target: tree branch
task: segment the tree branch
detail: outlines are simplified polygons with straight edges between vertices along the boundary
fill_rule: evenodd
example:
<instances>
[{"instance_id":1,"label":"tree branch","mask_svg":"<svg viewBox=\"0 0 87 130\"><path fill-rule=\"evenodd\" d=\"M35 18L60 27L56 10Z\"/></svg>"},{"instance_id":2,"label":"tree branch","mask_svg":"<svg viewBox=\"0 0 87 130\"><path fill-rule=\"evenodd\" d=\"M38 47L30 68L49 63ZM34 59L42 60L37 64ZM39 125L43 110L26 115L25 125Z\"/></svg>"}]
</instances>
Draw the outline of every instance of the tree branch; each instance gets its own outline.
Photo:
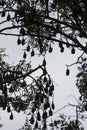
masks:
<instances>
[{"instance_id":1,"label":"tree branch","mask_svg":"<svg viewBox=\"0 0 87 130\"><path fill-rule=\"evenodd\" d=\"M21 74L21 76L18 76L12 79L10 79L4 82L0 83L0 85L13 82L14 81L19 79L24 78L28 76L39 69L43 69L40 67L44 65L39 65L39 66L32 70L31 70L28 72L24 74ZM9 72L9 71L8 70L8 72ZM13 71L13 73L14 73L14 72Z\"/></svg>"},{"instance_id":2,"label":"tree branch","mask_svg":"<svg viewBox=\"0 0 87 130\"><path fill-rule=\"evenodd\" d=\"M65 65L68 67L70 67L79 63L80 58L84 55L84 51L78 58L77 61L69 65Z\"/></svg>"}]
</instances>

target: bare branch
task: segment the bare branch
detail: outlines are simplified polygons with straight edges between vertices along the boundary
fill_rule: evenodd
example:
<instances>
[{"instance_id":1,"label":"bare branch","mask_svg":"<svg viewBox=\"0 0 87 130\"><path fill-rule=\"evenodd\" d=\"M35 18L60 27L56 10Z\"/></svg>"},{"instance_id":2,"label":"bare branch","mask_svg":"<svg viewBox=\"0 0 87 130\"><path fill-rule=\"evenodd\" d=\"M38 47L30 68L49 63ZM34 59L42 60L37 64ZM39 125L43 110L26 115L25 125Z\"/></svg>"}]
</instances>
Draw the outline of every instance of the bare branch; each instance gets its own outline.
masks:
<instances>
[{"instance_id":1,"label":"bare branch","mask_svg":"<svg viewBox=\"0 0 87 130\"><path fill-rule=\"evenodd\" d=\"M77 61L69 65L65 65L68 67L70 67L79 63L80 61L80 57L81 59L84 54L84 52L82 52L82 53L77 59Z\"/></svg>"}]
</instances>

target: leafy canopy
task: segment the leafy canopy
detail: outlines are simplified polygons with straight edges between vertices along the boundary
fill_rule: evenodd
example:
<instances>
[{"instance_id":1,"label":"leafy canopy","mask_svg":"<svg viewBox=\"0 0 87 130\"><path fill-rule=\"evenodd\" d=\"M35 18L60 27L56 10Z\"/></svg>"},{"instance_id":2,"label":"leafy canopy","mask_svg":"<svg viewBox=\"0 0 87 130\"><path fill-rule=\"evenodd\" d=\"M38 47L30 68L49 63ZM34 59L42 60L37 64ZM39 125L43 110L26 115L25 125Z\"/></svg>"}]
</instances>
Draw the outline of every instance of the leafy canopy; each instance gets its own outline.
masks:
<instances>
[{"instance_id":1,"label":"leafy canopy","mask_svg":"<svg viewBox=\"0 0 87 130\"><path fill-rule=\"evenodd\" d=\"M83 53L87 54L87 45L86 41L87 35L87 1L85 0L60 0L23 0L1 0L0 3L0 34L3 35L10 35L16 37L17 37L17 44L25 47L23 57L23 61L20 61L18 65L14 66L9 66L5 61L4 62L2 57L1 56L0 67L0 89L2 93L1 95L0 102L0 107L4 109L3 110L7 108L7 111L11 113L10 118L11 119L13 119L13 113L11 108L14 107L15 110L19 112L21 110L23 111L29 108L31 109L31 112L30 123L35 125L36 128L38 128L38 122L42 120L43 124L42 128L45 129L47 128L46 121L48 117L53 115L53 111L55 107L54 105L53 96L54 87L53 82L50 75L48 73L46 67L46 61L45 56L47 52L51 53L53 50L53 44L57 44L60 49L61 54L62 53L64 52L64 48L68 48L71 50L71 54L75 54L75 48L77 48ZM38 54L43 56L43 63L35 68L32 68L31 64L25 62L28 53L28 51L31 57L35 56L37 50ZM41 70L41 72L39 76L32 76L33 72L40 70ZM66 75L69 75L69 70L67 67ZM27 82L26 78L32 79L31 80L31 82ZM42 116L41 113L41 109L42 109ZM10 32L9 34L9 30L11 30ZM2 55L2 51L0 54Z\"/></svg>"},{"instance_id":2,"label":"leafy canopy","mask_svg":"<svg viewBox=\"0 0 87 130\"><path fill-rule=\"evenodd\" d=\"M78 1L73 0L67 1L69 0L64 1L64 0L38 0L32 0L34 1L28 0L14 0L16 1L10 0L5 0L7 1L2 0L1 3L1 9L0 7L1 13L1 17L4 17L5 20L2 22L1 20L1 25L3 25L7 23L8 20L8 23L11 23L7 26L5 26L0 29L0 33L3 34L9 35L18 36L18 44L23 44L21 45L27 44L25 45L30 46L31 51L33 48L33 47L39 50L40 54L46 53L47 51L51 52L52 50L52 46L50 46L54 43L59 45L61 53L62 52L64 51L64 46L70 47L71 51L71 53L75 53L75 48L76 48L80 49L86 53L87 53L86 42L85 40L82 42L81 43L81 39L86 39L87 37L86 31L87 29L87 6L87 2L84 0L76 0ZM16 33L11 32L10 34L6 31L10 29L11 30L17 30ZM21 37L21 41L20 39ZM29 47L28 48L29 51Z\"/></svg>"}]
</instances>

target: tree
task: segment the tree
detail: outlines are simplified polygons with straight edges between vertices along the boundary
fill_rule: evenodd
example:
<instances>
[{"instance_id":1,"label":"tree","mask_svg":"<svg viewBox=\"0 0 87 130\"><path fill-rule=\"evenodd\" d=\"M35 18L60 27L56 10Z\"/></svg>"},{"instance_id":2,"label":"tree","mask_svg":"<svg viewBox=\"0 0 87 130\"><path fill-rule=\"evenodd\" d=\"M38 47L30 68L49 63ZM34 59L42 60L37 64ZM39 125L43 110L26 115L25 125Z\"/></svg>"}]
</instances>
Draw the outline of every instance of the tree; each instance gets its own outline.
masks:
<instances>
[{"instance_id":1,"label":"tree","mask_svg":"<svg viewBox=\"0 0 87 130\"><path fill-rule=\"evenodd\" d=\"M63 45L66 45L68 48L70 45L71 49L71 53L75 53L75 48L78 48L87 53L86 44L86 42L82 43L81 42L79 39L86 38L86 4L87 4L85 0L81 0L75 1L76 0L71 0L68 2L67 0L64 2L63 0L59 1L54 0L52 1L46 0L48 1L43 0L43 1L38 0L36 1L29 1L19 0L11 1L13 0L7 1L2 0L1 5L1 16L3 17L7 16L6 17L5 21L1 22L1 24L5 24L7 21L12 23L12 27L11 24L4 28L0 29L0 33L5 35L9 35L18 36L22 37L22 44L25 44L25 37L26 37L30 40L29 45L32 46L40 51L40 53L46 52L47 50L52 51L52 46L51 48L52 43L59 44L59 46L63 53L64 48ZM17 34L13 33L9 34L4 31L8 30L10 29L10 30L17 29L19 30L15 33ZM20 44L20 40L18 38L18 44ZM55 17L52 16L54 15Z\"/></svg>"},{"instance_id":2,"label":"tree","mask_svg":"<svg viewBox=\"0 0 87 130\"><path fill-rule=\"evenodd\" d=\"M6 110L7 108L7 112L10 113L10 120L14 119L13 118L13 109L12 111L13 107L16 112L25 111L29 109L31 110L30 115L30 123L33 124L34 124L35 120L35 118L39 121L41 121L43 119L45 123L47 117L46 114L46 109L48 109L49 115L50 116L52 116L53 112L52 112L55 106L53 100L51 102L50 100L53 95L54 87L53 82L47 72L45 68L45 59L42 65L40 65L34 69L32 69L30 63L25 64L25 60L19 62L19 64L15 66L9 66L3 59L4 56L3 51L5 50L1 49L0 60L0 89L1 93L0 98L0 108L3 108L1 109ZM36 79L32 76L32 72L33 73L40 68L42 71L40 76L36 77ZM41 117L41 110L39 109L42 109L43 115L43 117ZM27 82L28 78L32 78L31 79L29 83ZM27 81L26 79L27 77Z\"/></svg>"},{"instance_id":3,"label":"tree","mask_svg":"<svg viewBox=\"0 0 87 130\"><path fill-rule=\"evenodd\" d=\"M87 58L83 57L85 58L81 58L80 63L78 64L80 64L78 68L79 70L79 72L77 76L77 80L76 84L79 90L80 94L81 94L80 99L82 101L84 109L85 110L87 111L87 94L86 96L87 88Z\"/></svg>"},{"instance_id":4,"label":"tree","mask_svg":"<svg viewBox=\"0 0 87 130\"><path fill-rule=\"evenodd\" d=\"M46 124L46 120L49 112L49 116L52 116L54 108L55 108L53 100L53 95L54 87L53 82L51 77L48 73L46 67L46 61L45 56L47 52L51 53L53 50L53 46L54 44L58 44L59 49L60 47L60 52L63 53L64 52L64 48L68 48L71 50L71 54L75 54L75 48L76 48L82 52L81 58L83 55L83 53L87 54L87 45L86 41L87 35L86 30L87 32L87 4L86 0L76 0L78 1L73 0L67 1L69 0L63 1L65 0L32 0L1 0L0 5L0 12L1 16L0 27L0 34L3 35L10 35L14 37L17 37L17 44L19 45L23 45L25 48L23 54L23 61L20 61L18 65L14 66L9 66L1 57L1 69L0 82L2 94L1 97L1 106L3 109L7 108L7 111L11 113L10 118L11 119L13 119L13 112L11 111L11 107L14 107L16 111L20 111L21 110L23 111L29 108L31 109L31 113L30 122L31 124L35 124L35 128L37 126L38 122L42 120L43 122L43 129L46 129L47 125ZM43 57L43 63L35 68L33 69L30 62L26 63L26 58L29 51L31 53L29 53L31 57L35 56L36 52L38 52L38 56L39 55ZM41 71L40 75L34 77L32 75L35 71L39 71L40 69ZM31 81L29 84L26 80L27 77L31 79ZM69 75L69 70L67 67L66 74L67 75ZM43 112L42 117L40 110L42 108ZM11 33L7 32L11 29ZM82 43L81 39L85 39ZM52 97L51 103L50 101L50 97Z\"/></svg>"}]
</instances>

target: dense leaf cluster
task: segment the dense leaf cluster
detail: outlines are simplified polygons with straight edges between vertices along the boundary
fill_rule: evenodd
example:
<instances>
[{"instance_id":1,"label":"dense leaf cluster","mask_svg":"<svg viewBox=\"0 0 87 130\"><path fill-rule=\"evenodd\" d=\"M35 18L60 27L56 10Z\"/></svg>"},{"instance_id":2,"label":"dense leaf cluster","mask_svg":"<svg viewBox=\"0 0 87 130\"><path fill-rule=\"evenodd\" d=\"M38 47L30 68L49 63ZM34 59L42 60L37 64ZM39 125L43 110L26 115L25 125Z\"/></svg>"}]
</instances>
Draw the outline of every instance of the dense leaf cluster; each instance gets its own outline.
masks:
<instances>
[{"instance_id":1,"label":"dense leaf cluster","mask_svg":"<svg viewBox=\"0 0 87 130\"><path fill-rule=\"evenodd\" d=\"M30 118L29 122L33 125L35 124L35 128L37 128L39 127L39 123L37 122L44 122L44 124L42 123L43 124L42 127L45 127L46 130L47 124L46 126L46 121L48 117L53 115L53 110L55 109L54 100L53 102L54 88L53 82L52 80L46 69L46 62L44 58L42 65L40 65L34 69L33 70L30 63L26 63L25 60L21 61L15 66L11 66L5 62L3 58L4 56L3 51L5 50L1 49L0 60L0 108L4 109L2 110L7 110L8 113L10 113L10 117L8 117L12 120L14 118L13 111L14 110L18 112L22 111L26 111L28 115L29 112ZM41 70L41 72L40 76L34 76L31 74L39 70Z\"/></svg>"},{"instance_id":2,"label":"dense leaf cluster","mask_svg":"<svg viewBox=\"0 0 87 130\"><path fill-rule=\"evenodd\" d=\"M59 115L61 116L57 117L59 118L53 121L55 122L51 123L50 122L50 127L55 128L61 130L75 130L73 129L78 130L76 129L80 130L84 130L84 129L80 121L78 120L71 120L71 117L66 116L62 114Z\"/></svg>"},{"instance_id":3,"label":"dense leaf cluster","mask_svg":"<svg viewBox=\"0 0 87 130\"><path fill-rule=\"evenodd\" d=\"M85 59L82 59L78 68L79 70L79 72L77 76L77 80L76 84L78 88L81 95L80 99L83 103L85 106L86 111L87 109L86 110L87 102L87 58L83 58Z\"/></svg>"},{"instance_id":4,"label":"dense leaf cluster","mask_svg":"<svg viewBox=\"0 0 87 130\"><path fill-rule=\"evenodd\" d=\"M24 50L30 51L31 49L31 53L32 57L34 54L34 50L32 49L38 49L40 54L43 54L47 52L47 51L52 52L52 44L58 44L59 48L60 48L60 52L64 52L64 48L67 47L71 49L71 53L74 54L75 54L75 48L76 48L80 49L86 53L87 53L86 42L85 40L82 44L81 39L86 39L87 37L86 31L87 29L87 4L85 0L76 0L78 1L73 0L67 1L61 0L56 1L56 0L49 1L51 0L32 0L34 1L28 0L14 0L16 1L10 0L2 0L0 4L0 13L2 18L6 20L2 21L1 19L0 25L5 25L7 22L11 24L7 26L0 29L0 34L18 36L18 45L20 45L21 44L26 46L26 49ZM7 33L6 31L10 29L11 30L17 30L16 33L12 31L11 34Z\"/></svg>"}]
</instances>

